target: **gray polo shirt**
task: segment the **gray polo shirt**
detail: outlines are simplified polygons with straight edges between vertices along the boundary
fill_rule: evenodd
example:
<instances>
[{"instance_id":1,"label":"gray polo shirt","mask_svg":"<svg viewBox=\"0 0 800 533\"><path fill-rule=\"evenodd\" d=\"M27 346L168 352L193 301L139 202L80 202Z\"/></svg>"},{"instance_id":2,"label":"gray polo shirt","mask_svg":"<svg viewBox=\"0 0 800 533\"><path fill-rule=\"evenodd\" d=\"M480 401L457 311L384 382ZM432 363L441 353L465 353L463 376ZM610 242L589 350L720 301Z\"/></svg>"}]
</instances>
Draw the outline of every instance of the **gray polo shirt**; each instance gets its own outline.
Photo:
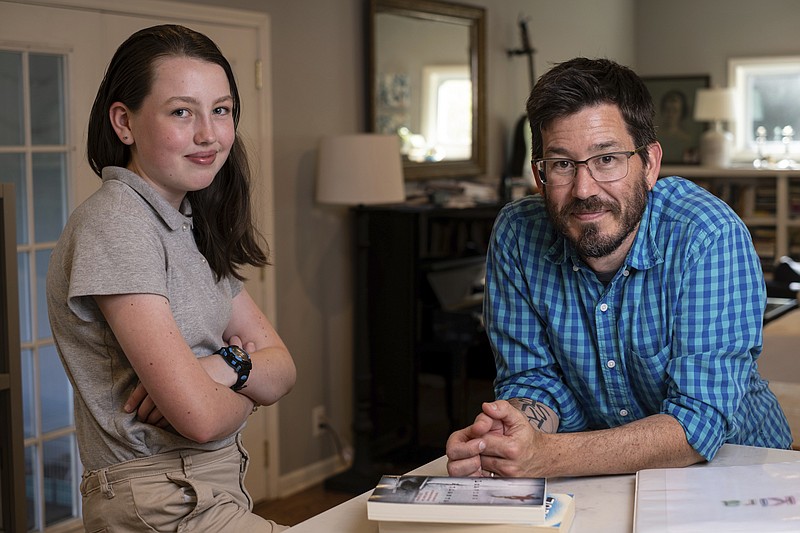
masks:
<instances>
[{"instance_id":1,"label":"gray polo shirt","mask_svg":"<svg viewBox=\"0 0 800 533\"><path fill-rule=\"evenodd\" d=\"M95 302L93 295L145 293L162 295L169 300L172 312L186 342L198 357L211 354L223 344L222 334L230 319L232 298L242 289L242 283L233 278L216 281L207 261L197 248L192 231L191 207L185 199L179 212L137 175L123 168L109 167L103 170L103 183L100 189L75 210L71 216L51 256L47 280L48 312L57 349L74 389L75 421L81 459L86 469L93 470L128 460L179 449L217 449L233 441L233 437L204 444L196 443L176 433L137 421L134 414L124 413L123 404L139 380Z\"/></svg>"}]
</instances>

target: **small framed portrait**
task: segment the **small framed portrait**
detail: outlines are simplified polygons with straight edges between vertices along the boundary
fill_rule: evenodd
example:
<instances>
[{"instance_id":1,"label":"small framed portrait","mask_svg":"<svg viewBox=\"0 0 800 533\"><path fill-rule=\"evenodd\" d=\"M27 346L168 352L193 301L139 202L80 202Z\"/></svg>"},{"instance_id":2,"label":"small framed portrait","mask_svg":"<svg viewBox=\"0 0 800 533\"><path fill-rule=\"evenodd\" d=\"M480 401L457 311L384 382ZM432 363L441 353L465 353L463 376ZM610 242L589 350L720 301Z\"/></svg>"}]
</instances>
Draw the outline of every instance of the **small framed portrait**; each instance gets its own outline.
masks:
<instances>
[{"instance_id":1,"label":"small framed portrait","mask_svg":"<svg viewBox=\"0 0 800 533\"><path fill-rule=\"evenodd\" d=\"M685 76L642 77L651 95L655 106L655 121L657 137L663 149L662 164L698 164L700 137L707 128L707 123L694 120L695 96L697 89L710 87L710 75L693 75Z\"/></svg>"}]
</instances>

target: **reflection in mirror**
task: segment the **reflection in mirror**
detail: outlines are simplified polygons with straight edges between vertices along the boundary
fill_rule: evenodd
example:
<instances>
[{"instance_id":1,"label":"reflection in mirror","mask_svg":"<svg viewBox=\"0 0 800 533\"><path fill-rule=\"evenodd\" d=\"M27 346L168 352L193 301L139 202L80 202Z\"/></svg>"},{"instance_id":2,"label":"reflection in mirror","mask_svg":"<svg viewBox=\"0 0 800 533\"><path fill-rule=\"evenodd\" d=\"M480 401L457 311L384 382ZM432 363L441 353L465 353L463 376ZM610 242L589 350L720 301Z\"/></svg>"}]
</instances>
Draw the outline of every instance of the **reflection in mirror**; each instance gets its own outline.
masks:
<instances>
[{"instance_id":1,"label":"reflection in mirror","mask_svg":"<svg viewBox=\"0 0 800 533\"><path fill-rule=\"evenodd\" d=\"M466 26L378 12L375 17L375 52L377 93L375 129L380 133L399 133L403 141L402 154L413 162L438 161L446 159L468 159L471 155L471 83L469 73L469 32Z\"/></svg>"},{"instance_id":2,"label":"reflection in mirror","mask_svg":"<svg viewBox=\"0 0 800 533\"><path fill-rule=\"evenodd\" d=\"M483 57L484 9L427 0L371 0L370 50L371 56L368 71L370 104L368 110L370 131L398 134L404 161L405 177L410 178L454 176L474 176L484 172L483 97Z\"/></svg>"}]
</instances>

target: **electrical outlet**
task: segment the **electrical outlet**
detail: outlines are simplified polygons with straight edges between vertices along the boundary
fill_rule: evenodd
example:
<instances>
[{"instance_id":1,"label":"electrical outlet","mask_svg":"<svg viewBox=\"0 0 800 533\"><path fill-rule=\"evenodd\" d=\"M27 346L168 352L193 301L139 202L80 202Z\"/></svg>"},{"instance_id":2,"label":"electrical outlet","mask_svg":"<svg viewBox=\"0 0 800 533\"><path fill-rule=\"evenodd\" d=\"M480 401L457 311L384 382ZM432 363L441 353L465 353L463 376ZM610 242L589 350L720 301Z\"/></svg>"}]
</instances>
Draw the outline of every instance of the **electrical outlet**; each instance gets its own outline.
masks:
<instances>
[{"instance_id":1,"label":"electrical outlet","mask_svg":"<svg viewBox=\"0 0 800 533\"><path fill-rule=\"evenodd\" d=\"M324 405L318 405L312 409L311 413L312 433L312 437L317 437L322 435L324 431L323 424L327 423L326 416L326 411Z\"/></svg>"}]
</instances>

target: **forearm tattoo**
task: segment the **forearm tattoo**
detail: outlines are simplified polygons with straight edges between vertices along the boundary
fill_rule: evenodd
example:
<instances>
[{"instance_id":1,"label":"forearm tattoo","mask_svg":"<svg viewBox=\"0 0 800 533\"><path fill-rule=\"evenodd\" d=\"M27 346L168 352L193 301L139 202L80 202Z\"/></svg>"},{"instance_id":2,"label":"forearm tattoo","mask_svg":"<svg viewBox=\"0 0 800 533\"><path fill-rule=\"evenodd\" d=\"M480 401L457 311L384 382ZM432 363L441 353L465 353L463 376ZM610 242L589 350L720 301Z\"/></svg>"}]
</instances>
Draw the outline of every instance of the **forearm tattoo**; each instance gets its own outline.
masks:
<instances>
[{"instance_id":1,"label":"forearm tattoo","mask_svg":"<svg viewBox=\"0 0 800 533\"><path fill-rule=\"evenodd\" d=\"M558 418L553 415L552 411L543 404L539 402L523 398L517 398L510 401L512 405L523 413L531 424L535 428L548 433L553 433L557 430L558 424Z\"/></svg>"}]
</instances>

